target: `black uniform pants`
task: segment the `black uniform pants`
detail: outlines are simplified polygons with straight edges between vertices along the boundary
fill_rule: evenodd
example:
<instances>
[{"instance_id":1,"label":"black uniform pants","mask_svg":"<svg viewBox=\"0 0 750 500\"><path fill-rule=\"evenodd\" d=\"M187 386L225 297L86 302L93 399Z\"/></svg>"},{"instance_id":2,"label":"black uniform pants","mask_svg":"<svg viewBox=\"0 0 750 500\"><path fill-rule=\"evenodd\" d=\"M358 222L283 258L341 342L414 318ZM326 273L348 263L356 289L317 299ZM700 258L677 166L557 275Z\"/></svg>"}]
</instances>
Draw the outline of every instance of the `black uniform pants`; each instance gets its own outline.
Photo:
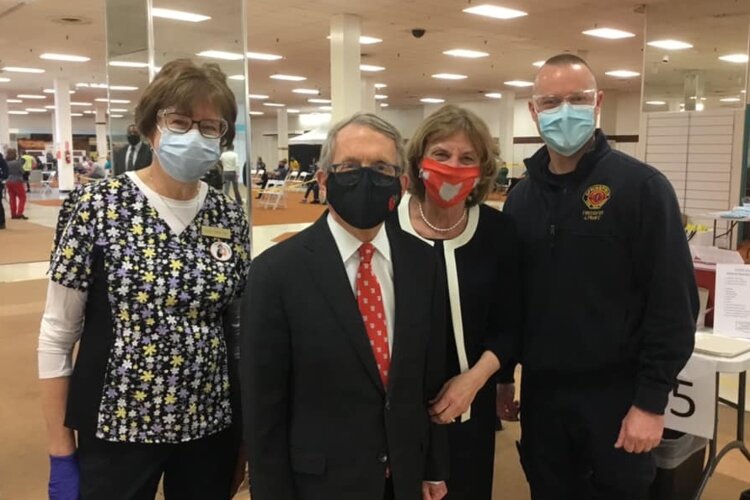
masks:
<instances>
[{"instance_id":1,"label":"black uniform pants","mask_svg":"<svg viewBox=\"0 0 750 500\"><path fill-rule=\"evenodd\" d=\"M164 496L168 500L227 500L235 472L238 455L238 443L236 435L230 429L195 441L176 444L150 444L114 443L87 436L79 435L78 450L81 500L154 500L159 482L163 475Z\"/></svg>"},{"instance_id":2,"label":"black uniform pants","mask_svg":"<svg viewBox=\"0 0 750 500\"><path fill-rule=\"evenodd\" d=\"M533 500L647 500L649 487L655 477L655 467L650 454L633 454L614 448L623 419L631 406L635 389L635 377L632 371L612 371L605 374L576 375L570 378L557 374L524 373L522 381L521 437L521 461L529 483Z\"/></svg>"}]
</instances>

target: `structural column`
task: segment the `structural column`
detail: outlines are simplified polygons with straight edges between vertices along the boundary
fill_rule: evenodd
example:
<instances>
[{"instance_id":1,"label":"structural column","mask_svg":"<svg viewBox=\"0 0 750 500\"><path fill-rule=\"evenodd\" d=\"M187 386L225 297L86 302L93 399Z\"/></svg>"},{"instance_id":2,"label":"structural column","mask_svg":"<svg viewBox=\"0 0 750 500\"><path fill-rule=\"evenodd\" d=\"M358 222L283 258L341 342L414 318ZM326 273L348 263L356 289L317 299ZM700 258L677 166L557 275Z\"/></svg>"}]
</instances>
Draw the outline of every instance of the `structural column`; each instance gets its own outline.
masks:
<instances>
[{"instance_id":1,"label":"structural column","mask_svg":"<svg viewBox=\"0 0 750 500\"><path fill-rule=\"evenodd\" d=\"M500 158L505 165L509 170L511 176L513 173L513 165L516 160L514 156L514 126L515 104L516 99L515 92L502 92L502 97L499 101L499 115L498 133L500 154Z\"/></svg>"},{"instance_id":2,"label":"structural column","mask_svg":"<svg viewBox=\"0 0 750 500\"><path fill-rule=\"evenodd\" d=\"M361 83L362 92L361 97L361 112L375 113L379 107L375 98L376 90L374 86L374 82L366 78L362 78Z\"/></svg>"},{"instance_id":3,"label":"structural column","mask_svg":"<svg viewBox=\"0 0 750 500\"><path fill-rule=\"evenodd\" d=\"M103 166L106 162L106 157L108 153L107 138L107 130L106 107L102 105L97 105L95 112L95 126L96 136L97 158L97 163Z\"/></svg>"},{"instance_id":4,"label":"structural column","mask_svg":"<svg viewBox=\"0 0 750 500\"><path fill-rule=\"evenodd\" d=\"M277 160L288 159L288 114L286 108L281 108L277 110L277 122L278 144L278 149ZM270 166L267 168L274 168L274 166Z\"/></svg>"},{"instance_id":5,"label":"structural column","mask_svg":"<svg viewBox=\"0 0 750 500\"><path fill-rule=\"evenodd\" d=\"M361 30L359 16L347 14L334 15L331 21L330 40L332 119L334 124L362 110L362 88L360 66L360 45L359 41Z\"/></svg>"},{"instance_id":6,"label":"structural column","mask_svg":"<svg viewBox=\"0 0 750 500\"><path fill-rule=\"evenodd\" d=\"M10 130L7 97L7 93L0 93L0 152L4 152L5 149L10 146Z\"/></svg>"},{"instance_id":7,"label":"structural column","mask_svg":"<svg viewBox=\"0 0 750 500\"><path fill-rule=\"evenodd\" d=\"M54 82L55 100L55 125L54 144L55 154L58 160L58 172L59 188L61 192L73 191L75 182L72 157L73 153L72 128L70 98L70 83L67 79L56 78Z\"/></svg>"}]
</instances>

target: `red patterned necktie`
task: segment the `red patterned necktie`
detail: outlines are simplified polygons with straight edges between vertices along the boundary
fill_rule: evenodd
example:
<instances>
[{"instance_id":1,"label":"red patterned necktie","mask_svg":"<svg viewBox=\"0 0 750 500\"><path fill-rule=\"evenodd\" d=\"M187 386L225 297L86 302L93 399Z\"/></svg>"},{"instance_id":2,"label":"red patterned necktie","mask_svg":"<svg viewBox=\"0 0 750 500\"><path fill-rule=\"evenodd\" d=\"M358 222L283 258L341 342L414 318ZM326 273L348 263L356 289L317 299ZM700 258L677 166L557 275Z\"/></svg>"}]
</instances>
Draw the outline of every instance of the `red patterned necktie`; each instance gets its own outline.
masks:
<instances>
[{"instance_id":1,"label":"red patterned necktie","mask_svg":"<svg viewBox=\"0 0 750 500\"><path fill-rule=\"evenodd\" d=\"M356 280L357 298L359 308L371 345L383 386L387 389L390 358L387 326L385 312L380 285L373 271L371 263L375 250L371 243L364 243L359 247L360 262Z\"/></svg>"}]
</instances>

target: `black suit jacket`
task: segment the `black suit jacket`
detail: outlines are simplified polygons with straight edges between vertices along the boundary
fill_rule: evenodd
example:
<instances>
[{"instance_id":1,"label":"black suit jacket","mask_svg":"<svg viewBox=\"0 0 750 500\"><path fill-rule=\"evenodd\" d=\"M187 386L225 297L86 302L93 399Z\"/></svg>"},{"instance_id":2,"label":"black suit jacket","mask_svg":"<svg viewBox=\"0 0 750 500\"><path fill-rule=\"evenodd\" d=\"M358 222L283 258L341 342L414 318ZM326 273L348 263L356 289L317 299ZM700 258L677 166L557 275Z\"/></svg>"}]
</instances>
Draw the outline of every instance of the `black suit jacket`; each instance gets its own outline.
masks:
<instances>
[{"instance_id":1,"label":"black suit jacket","mask_svg":"<svg viewBox=\"0 0 750 500\"><path fill-rule=\"evenodd\" d=\"M393 225L386 224L392 255L395 298L394 339L388 391L384 391L361 316L341 257L324 215L312 227L261 254L252 264L241 313L241 377L244 425L250 467L252 500L382 500L387 468L392 472L396 500L421 500L421 481L447 479L448 457L446 429L429 423L428 401L436 395L444 382L446 333L444 280L431 248Z\"/></svg>"},{"instance_id":2,"label":"black suit jacket","mask_svg":"<svg viewBox=\"0 0 750 500\"><path fill-rule=\"evenodd\" d=\"M150 146L144 142L142 142L135 161L134 164L133 170L139 170L148 166L152 163L152 151ZM115 152L113 166L113 175L118 175L127 171L127 155L130 145L128 144Z\"/></svg>"}]
</instances>

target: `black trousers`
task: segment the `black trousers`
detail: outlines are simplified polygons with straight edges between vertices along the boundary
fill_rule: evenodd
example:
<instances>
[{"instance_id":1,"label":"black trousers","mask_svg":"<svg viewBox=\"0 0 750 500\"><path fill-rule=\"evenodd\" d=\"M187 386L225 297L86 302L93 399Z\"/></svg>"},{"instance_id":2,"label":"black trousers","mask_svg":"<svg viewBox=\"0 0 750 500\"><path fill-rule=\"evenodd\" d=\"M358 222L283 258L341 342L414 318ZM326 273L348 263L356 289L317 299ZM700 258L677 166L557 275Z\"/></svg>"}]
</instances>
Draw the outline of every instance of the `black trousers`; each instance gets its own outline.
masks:
<instances>
[{"instance_id":1,"label":"black trousers","mask_svg":"<svg viewBox=\"0 0 750 500\"><path fill-rule=\"evenodd\" d=\"M317 181L308 184L304 197L305 201L311 192L313 192L313 200L315 201L319 201L319 187Z\"/></svg>"},{"instance_id":2,"label":"black trousers","mask_svg":"<svg viewBox=\"0 0 750 500\"><path fill-rule=\"evenodd\" d=\"M3 200L5 188L4 182L0 181L0 226L5 226L5 212L3 202Z\"/></svg>"},{"instance_id":3,"label":"black trousers","mask_svg":"<svg viewBox=\"0 0 750 500\"><path fill-rule=\"evenodd\" d=\"M164 496L168 500L229 500L229 493L235 472L238 455L238 443L236 435L230 429L214 435L191 442L175 444L148 444L114 443L87 436L79 435L78 454L81 478L80 483L81 500L154 500L159 482L163 475Z\"/></svg>"},{"instance_id":4,"label":"black trousers","mask_svg":"<svg viewBox=\"0 0 750 500\"><path fill-rule=\"evenodd\" d=\"M632 403L635 389L635 374L629 371L623 372L611 370L606 374L592 374L567 377L563 374L524 373L522 381L521 438L521 462L530 485L532 500L647 500L649 487L655 476L655 467L650 454L633 454L614 448L622 422Z\"/></svg>"},{"instance_id":5,"label":"black trousers","mask_svg":"<svg viewBox=\"0 0 750 500\"><path fill-rule=\"evenodd\" d=\"M392 480L389 477L386 481L384 492L383 500L395 500L395 496L393 484Z\"/></svg>"}]
</instances>

